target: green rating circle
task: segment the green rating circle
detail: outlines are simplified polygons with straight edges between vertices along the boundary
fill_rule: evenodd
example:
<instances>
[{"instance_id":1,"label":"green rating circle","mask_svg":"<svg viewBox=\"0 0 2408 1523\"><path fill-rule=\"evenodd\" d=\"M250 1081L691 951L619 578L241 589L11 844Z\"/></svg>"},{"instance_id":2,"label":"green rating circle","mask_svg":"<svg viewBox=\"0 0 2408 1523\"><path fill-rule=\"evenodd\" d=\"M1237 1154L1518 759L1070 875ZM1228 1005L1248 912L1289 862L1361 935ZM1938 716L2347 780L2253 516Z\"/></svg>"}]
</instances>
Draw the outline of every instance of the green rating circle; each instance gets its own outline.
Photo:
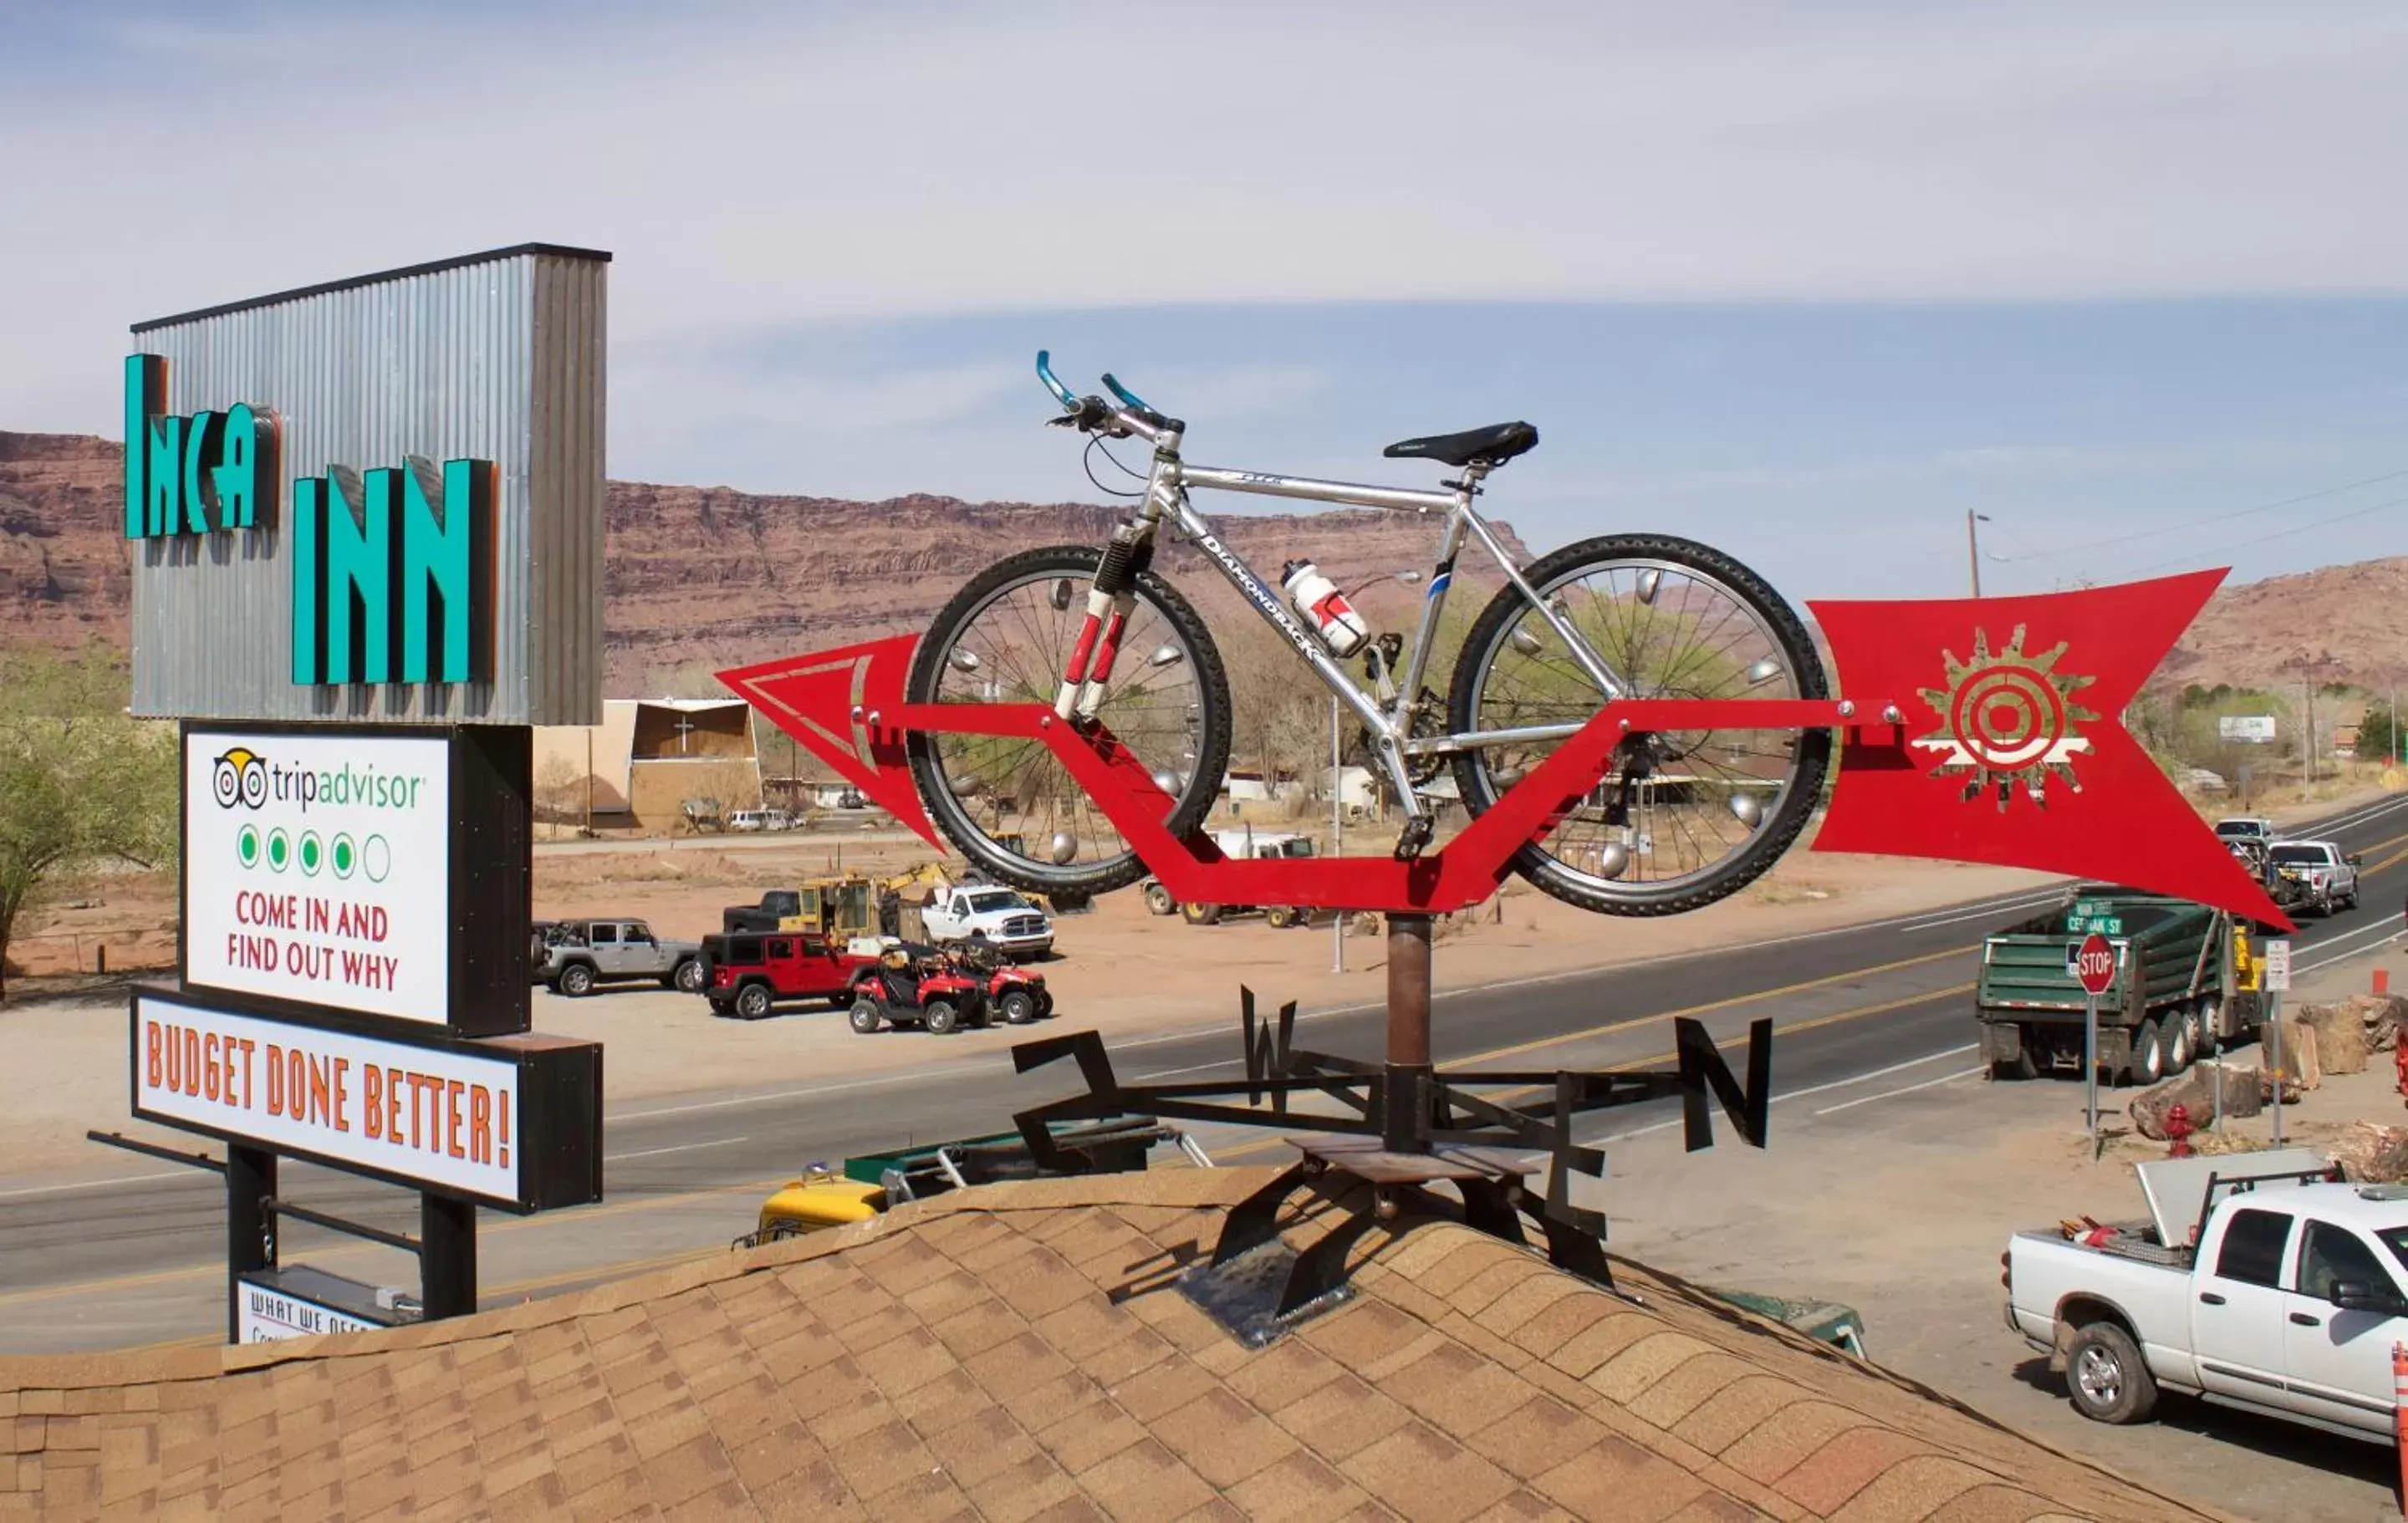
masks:
<instances>
[{"instance_id":1,"label":"green rating circle","mask_svg":"<svg viewBox=\"0 0 2408 1523\"><path fill-rule=\"evenodd\" d=\"M292 861L292 843L288 833L281 827L270 831L266 844L266 860L271 870L280 873L287 869Z\"/></svg>"},{"instance_id":2,"label":"green rating circle","mask_svg":"<svg viewBox=\"0 0 2408 1523\"><path fill-rule=\"evenodd\" d=\"M238 832L236 846L237 859L241 866L247 869L257 867L263 847L260 833L255 826L245 825Z\"/></svg>"},{"instance_id":3,"label":"green rating circle","mask_svg":"<svg viewBox=\"0 0 2408 1523\"><path fill-rule=\"evenodd\" d=\"M358 851L352 837L347 833L338 833L334 837L331 847L331 864L336 876L344 880L351 877L358 865Z\"/></svg>"},{"instance_id":4,"label":"green rating circle","mask_svg":"<svg viewBox=\"0 0 2408 1523\"><path fill-rule=\"evenodd\" d=\"M315 831L303 833L299 845L299 864L305 875L315 876L324 864L324 845L319 834Z\"/></svg>"}]
</instances>

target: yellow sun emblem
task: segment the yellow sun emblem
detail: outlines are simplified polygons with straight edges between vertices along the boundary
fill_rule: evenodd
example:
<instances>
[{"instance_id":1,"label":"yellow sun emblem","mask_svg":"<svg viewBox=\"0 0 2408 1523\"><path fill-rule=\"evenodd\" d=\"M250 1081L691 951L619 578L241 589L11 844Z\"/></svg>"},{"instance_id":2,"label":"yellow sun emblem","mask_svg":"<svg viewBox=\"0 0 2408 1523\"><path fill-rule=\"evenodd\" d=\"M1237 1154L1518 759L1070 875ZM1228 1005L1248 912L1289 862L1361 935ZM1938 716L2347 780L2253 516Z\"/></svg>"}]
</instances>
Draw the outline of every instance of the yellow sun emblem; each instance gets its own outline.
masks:
<instances>
[{"instance_id":1,"label":"yellow sun emblem","mask_svg":"<svg viewBox=\"0 0 2408 1523\"><path fill-rule=\"evenodd\" d=\"M2047 775L2054 770L2072 792L2082 790L2071 765L2071 758L2093 748L2075 726L2100 717L2074 704L2071 697L2097 678L2059 675L2054 668L2069 648L2065 641L2037 657L2025 654L2026 626L2017 625L2005 648L1993 656L1988 649L1986 632L1977 627L1971 659L1963 662L1944 648L1946 690L1921 689L1921 697L1942 719L1941 728L1912 742L1915 747L1942 754L1938 773L1967 776L1963 795L1968 802L1994 790L2000 811L2007 809L2014 781L2021 780L2033 802L2044 807Z\"/></svg>"}]
</instances>

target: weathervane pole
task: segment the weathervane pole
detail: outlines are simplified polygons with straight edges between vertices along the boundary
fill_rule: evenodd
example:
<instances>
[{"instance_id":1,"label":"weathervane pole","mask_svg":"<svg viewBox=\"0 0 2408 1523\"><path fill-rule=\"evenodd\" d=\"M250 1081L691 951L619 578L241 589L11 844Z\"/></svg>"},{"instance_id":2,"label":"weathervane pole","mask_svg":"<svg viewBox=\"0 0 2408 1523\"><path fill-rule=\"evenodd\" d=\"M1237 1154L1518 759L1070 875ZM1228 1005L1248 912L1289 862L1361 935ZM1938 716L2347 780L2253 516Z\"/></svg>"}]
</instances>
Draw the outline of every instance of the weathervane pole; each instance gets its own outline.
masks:
<instances>
[{"instance_id":1,"label":"weathervane pole","mask_svg":"<svg viewBox=\"0 0 2408 1523\"><path fill-rule=\"evenodd\" d=\"M1424 1131L1426 1087L1433 1073L1431 1034L1432 918L1427 913L1393 913L1388 916L1386 986L1387 1021L1386 1064L1382 1091L1383 1146L1391 1152L1426 1152Z\"/></svg>"}]
</instances>

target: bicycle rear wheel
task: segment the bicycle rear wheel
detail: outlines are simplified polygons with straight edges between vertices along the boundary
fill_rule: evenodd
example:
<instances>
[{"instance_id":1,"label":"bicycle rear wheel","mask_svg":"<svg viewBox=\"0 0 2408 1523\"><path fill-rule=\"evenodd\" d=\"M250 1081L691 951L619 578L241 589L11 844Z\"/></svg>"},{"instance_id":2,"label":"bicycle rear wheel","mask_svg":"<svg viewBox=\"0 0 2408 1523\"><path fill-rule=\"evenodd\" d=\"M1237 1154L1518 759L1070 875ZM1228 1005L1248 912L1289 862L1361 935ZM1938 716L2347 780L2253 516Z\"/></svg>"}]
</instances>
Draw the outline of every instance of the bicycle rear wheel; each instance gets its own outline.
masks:
<instances>
[{"instance_id":1,"label":"bicycle rear wheel","mask_svg":"<svg viewBox=\"0 0 2408 1523\"><path fill-rule=\"evenodd\" d=\"M1632 734L1613 751L1600 783L1569 810L1550 833L1517 853L1514 869L1544 892L1594 912L1641 916L1686 912L1733 893L1771 866L1794 841L1819 803L1832 740L1828 729L1765 728ZM1784 600L1745 566L1704 545L1664 535L1616 535L1576 543L1541 559L1525 573L1532 587L1641 698L1824 698L1825 672L1807 632ZM1480 615L1458 660L1450 695L1450 725L1455 733L1585 722L1605 699L1528 599L1508 583ZM1478 816L1561 743L1553 740L1457 751L1453 767L1466 810Z\"/></svg>"},{"instance_id":2,"label":"bicycle rear wheel","mask_svg":"<svg viewBox=\"0 0 2408 1523\"><path fill-rule=\"evenodd\" d=\"M971 861L1000 881L1039 893L1099 893L1135 882L1147 869L1043 742L1020 738L913 733L908 747L915 780L934 823ZM1135 602L1096 719L1145 765L1174 802L1164 822L1182 835L1203 820L1221 785L1231 745L1230 696L1223 665L1201 617L1176 590L1149 571L1136 580ZM1095 547L1064 546L1027 550L995 563L964 587L938 616L915 658L908 690L912 703L1052 703L1084 619L1100 551Z\"/></svg>"}]
</instances>

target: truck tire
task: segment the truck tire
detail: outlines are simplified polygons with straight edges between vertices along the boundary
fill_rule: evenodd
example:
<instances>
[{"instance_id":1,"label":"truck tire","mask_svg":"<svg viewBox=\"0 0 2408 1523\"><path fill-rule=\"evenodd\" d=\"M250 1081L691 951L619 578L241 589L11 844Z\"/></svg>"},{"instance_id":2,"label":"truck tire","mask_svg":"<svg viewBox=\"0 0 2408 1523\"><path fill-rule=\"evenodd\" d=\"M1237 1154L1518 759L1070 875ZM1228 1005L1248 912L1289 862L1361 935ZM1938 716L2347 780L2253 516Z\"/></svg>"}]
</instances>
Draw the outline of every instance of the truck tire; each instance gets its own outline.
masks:
<instances>
[{"instance_id":1,"label":"truck tire","mask_svg":"<svg viewBox=\"0 0 2408 1523\"><path fill-rule=\"evenodd\" d=\"M2166 1078L2178 1077L2187 1070L2193 1060L2196 1036L2196 1006L2185 1005L2168 1013L2162 1021L2161 1035L2162 1063Z\"/></svg>"},{"instance_id":2,"label":"truck tire","mask_svg":"<svg viewBox=\"0 0 2408 1523\"><path fill-rule=\"evenodd\" d=\"M738 1016L745 1020L758 1020L770 1015L773 1005L771 990L765 983L753 982L743 986L738 993L735 1005Z\"/></svg>"},{"instance_id":3,"label":"truck tire","mask_svg":"<svg viewBox=\"0 0 2408 1523\"><path fill-rule=\"evenodd\" d=\"M2136 1344L2123 1328L2110 1321L2088 1323L2077 1331L2068 1349L2067 1384L2071 1405L2086 1418L2112 1425L2128 1425L2147 1419L2158 1397L2156 1384Z\"/></svg>"},{"instance_id":4,"label":"truck tire","mask_svg":"<svg viewBox=\"0 0 2408 1523\"><path fill-rule=\"evenodd\" d=\"M2125 1081L2144 1088L2153 1087L2167 1077L2165 1058L2166 1050L2159 1021L2154 1017L2143 1019L2131 1035L2130 1055L2124 1075Z\"/></svg>"},{"instance_id":5,"label":"truck tire","mask_svg":"<svg viewBox=\"0 0 2408 1523\"><path fill-rule=\"evenodd\" d=\"M709 982L709 970L700 958L689 958L679 961L667 981L677 990L690 994L703 992Z\"/></svg>"},{"instance_id":6,"label":"truck tire","mask_svg":"<svg viewBox=\"0 0 2408 1523\"><path fill-rule=\"evenodd\" d=\"M1222 917L1223 906L1217 904L1193 903L1182 903L1179 907L1182 918L1189 924L1209 926L1218 924Z\"/></svg>"},{"instance_id":7,"label":"truck tire","mask_svg":"<svg viewBox=\"0 0 2408 1523\"><path fill-rule=\"evenodd\" d=\"M883 1018L883 1012L877 1001L865 997L856 1000L852 1003L848 1018L852 1030L857 1034L873 1034L879 1030Z\"/></svg>"},{"instance_id":8,"label":"truck tire","mask_svg":"<svg viewBox=\"0 0 2408 1523\"><path fill-rule=\"evenodd\" d=\"M1177 903L1168 889L1157 881L1149 881L1143 888L1144 902L1149 912L1156 917L1168 917L1177 912Z\"/></svg>"},{"instance_id":9,"label":"truck tire","mask_svg":"<svg viewBox=\"0 0 2408 1523\"><path fill-rule=\"evenodd\" d=\"M569 998L580 998L592 993L595 986L595 970L588 964L581 962L569 962L562 968L554 982L556 991Z\"/></svg>"},{"instance_id":10,"label":"truck tire","mask_svg":"<svg viewBox=\"0 0 2408 1523\"><path fill-rule=\"evenodd\" d=\"M1299 912L1290 906L1275 906L1267 907L1265 914L1266 922L1271 929L1284 929L1296 923L1299 918Z\"/></svg>"},{"instance_id":11,"label":"truck tire","mask_svg":"<svg viewBox=\"0 0 2408 1523\"><path fill-rule=\"evenodd\" d=\"M926 1003L923 1009L923 1024L929 1032L939 1035L951 1034L961 1029L961 1020L958 1011L952 1002L940 999Z\"/></svg>"}]
</instances>

